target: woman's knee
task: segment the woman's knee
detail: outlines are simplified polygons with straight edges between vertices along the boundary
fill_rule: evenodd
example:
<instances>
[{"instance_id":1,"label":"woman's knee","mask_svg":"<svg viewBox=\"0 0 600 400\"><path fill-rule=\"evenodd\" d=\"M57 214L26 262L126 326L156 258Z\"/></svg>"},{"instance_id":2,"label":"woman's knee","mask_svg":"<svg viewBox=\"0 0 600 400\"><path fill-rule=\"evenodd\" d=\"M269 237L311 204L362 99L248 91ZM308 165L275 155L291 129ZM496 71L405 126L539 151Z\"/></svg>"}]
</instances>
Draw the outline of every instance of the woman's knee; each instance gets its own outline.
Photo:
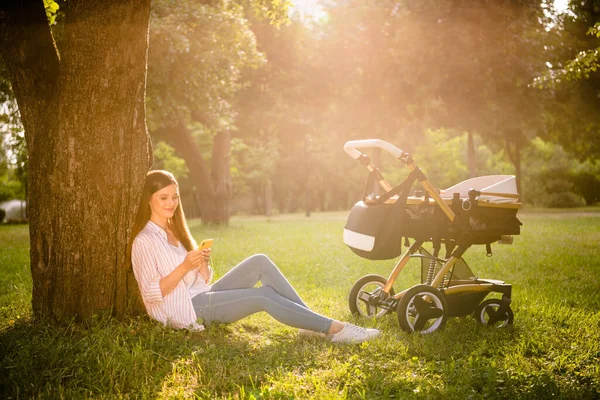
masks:
<instances>
[{"instance_id":1,"label":"woman's knee","mask_svg":"<svg viewBox=\"0 0 600 400\"><path fill-rule=\"evenodd\" d=\"M259 254L255 254L249 257L248 260L256 263L265 264L273 264L273 263L267 255L260 253Z\"/></svg>"},{"instance_id":2,"label":"woman's knee","mask_svg":"<svg viewBox=\"0 0 600 400\"><path fill-rule=\"evenodd\" d=\"M278 268L275 264L269 257L264 254L256 254L252 256L249 259L252 263L253 264L257 266L264 271L274 270L278 270Z\"/></svg>"}]
</instances>

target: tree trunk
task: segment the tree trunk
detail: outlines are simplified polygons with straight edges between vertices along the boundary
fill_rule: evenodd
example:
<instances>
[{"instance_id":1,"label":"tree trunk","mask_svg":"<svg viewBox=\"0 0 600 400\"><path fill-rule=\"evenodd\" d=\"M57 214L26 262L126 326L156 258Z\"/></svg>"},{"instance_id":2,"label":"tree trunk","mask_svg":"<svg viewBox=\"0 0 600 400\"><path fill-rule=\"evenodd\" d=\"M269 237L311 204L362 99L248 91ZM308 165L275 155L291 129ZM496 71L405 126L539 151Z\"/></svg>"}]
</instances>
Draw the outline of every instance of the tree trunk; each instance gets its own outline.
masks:
<instances>
[{"instance_id":1,"label":"tree trunk","mask_svg":"<svg viewBox=\"0 0 600 400\"><path fill-rule=\"evenodd\" d=\"M185 161L189 171L189 178L196 189L196 195L201 216L203 223L216 224L227 224L229 220L229 207L232 191L230 172L230 152L231 138L229 130L220 132L215 136L213 145L211 170L210 173L195 141L185 123L182 122L172 127L158 129L152 133L157 139L165 141L175 148Z\"/></svg>"},{"instance_id":2,"label":"tree trunk","mask_svg":"<svg viewBox=\"0 0 600 400\"><path fill-rule=\"evenodd\" d=\"M519 193L521 202L524 202L524 195L522 191L522 181L521 158L521 152L522 146L521 142L517 139L510 141L507 138L506 143L506 148L508 156L512 163L515 168L515 172L517 191Z\"/></svg>"},{"instance_id":3,"label":"tree trunk","mask_svg":"<svg viewBox=\"0 0 600 400\"><path fill-rule=\"evenodd\" d=\"M467 151L467 155L470 178L473 178L477 176L476 163L476 157L474 141L473 133L469 131L468 133Z\"/></svg>"},{"instance_id":4,"label":"tree trunk","mask_svg":"<svg viewBox=\"0 0 600 400\"><path fill-rule=\"evenodd\" d=\"M201 193L206 190L210 185L206 163L198 147L185 123L181 122L169 127L160 128L151 132L151 135L154 139L164 141L173 147L177 152L185 161L189 171L188 178L191 182L195 189L193 198L196 204L183 204L187 216L188 210L195 208L193 215L200 214L201 216L203 207L200 201Z\"/></svg>"},{"instance_id":5,"label":"tree trunk","mask_svg":"<svg viewBox=\"0 0 600 400\"><path fill-rule=\"evenodd\" d=\"M524 202L524 195L522 189L522 180L521 157L521 148L517 144L514 151L514 159L513 163L515 167L516 184L517 188L517 193L519 193L521 202Z\"/></svg>"},{"instance_id":6,"label":"tree trunk","mask_svg":"<svg viewBox=\"0 0 600 400\"><path fill-rule=\"evenodd\" d=\"M1 51L8 70L22 118L29 154L28 214L30 221L30 255L33 284L32 306L35 316L62 321L74 317L84 321L100 311L108 310L121 317L133 300L139 299L138 289L126 259L126 245L151 155L145 121L145 91L148 36L149 0L136 0L113 2L82 0L65 3L65 23L59 58L46 18L42 1L25 1L9 6L3 5L0 13Z\"/></svg>"},{"instance_id":7,"label":"tree trunk","mask_svg":"<svg viewBox=\"0 0 600 400\"><path fill-rule=\"evenodd\" d=\"M211 170L212 190L209 192L201 192L201 198L205 211L202 215L202 223L223 224L229 223L229 208L232 191L232 187L230 175L230 158L231 136L229 130L218 132L214 140L212 156L212 172Z\"/></svg>"},{"instance_id":8,"label":"tree trunk","mask_svg":"<svg viewBox=\"0 0 600 400\"><path fill-rule=\"evenodd\" d=\"M311 143L311 138L307 135L304 142L304 164L305 168L304 172L305 208L305 216L310 218L312 209L312 189L311 180L312 182L311 173L312 168L311 162L315 162L309 158L311 153L309 147Z\"/></svg>"},{"instance_id":9,"label":"tree trunk","mask_svg":"<svg viewBox=\"0 0 600 400\"><path fill-rule=\"evenodd\" d=\"M265 214L268 218L272 216L273 191L271 179L267 178L265 185L264 195L265 199Z\"/></svg>"}]
</instances>

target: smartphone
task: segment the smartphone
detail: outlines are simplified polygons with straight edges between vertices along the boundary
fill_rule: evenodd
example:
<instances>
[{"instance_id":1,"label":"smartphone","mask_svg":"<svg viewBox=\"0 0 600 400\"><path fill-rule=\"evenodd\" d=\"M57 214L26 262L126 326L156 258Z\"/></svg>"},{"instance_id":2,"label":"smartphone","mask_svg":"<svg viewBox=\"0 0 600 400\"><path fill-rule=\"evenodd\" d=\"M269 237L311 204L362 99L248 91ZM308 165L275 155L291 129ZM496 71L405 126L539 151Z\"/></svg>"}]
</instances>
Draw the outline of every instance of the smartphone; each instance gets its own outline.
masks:
<instances>
[{"instance_id":1,"label":"smartphone","mask_svg":"<svg viewBox=\"0 0 600 400\"><path fill-rule=\"evenodd\" d=\"M199 250L202 250L211 247L214 241L211 237L210 239L206 239L202 240L202 241L199 246Z\"/></svg>"}]
</instances>

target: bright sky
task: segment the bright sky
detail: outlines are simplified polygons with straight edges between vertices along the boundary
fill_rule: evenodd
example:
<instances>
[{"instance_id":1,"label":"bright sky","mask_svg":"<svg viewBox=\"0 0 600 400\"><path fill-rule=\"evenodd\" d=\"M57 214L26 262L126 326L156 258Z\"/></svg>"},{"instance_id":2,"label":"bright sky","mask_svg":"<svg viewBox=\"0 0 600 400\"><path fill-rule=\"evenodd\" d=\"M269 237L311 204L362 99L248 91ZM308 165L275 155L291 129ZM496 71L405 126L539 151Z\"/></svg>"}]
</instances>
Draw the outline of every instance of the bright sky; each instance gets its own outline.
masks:
<instances>
[{"instance_id":1,"label":"bright sky","mask_svg":"<svg viewBox=\"0 0 600 400\"><path fill-rule=\"evenodd\" d=\"M323 12L322 6L319 4L319 0L290 0L293 6L291 10L291 13L299 12L302 19L307 17L317 19Z\"/></svg>"},{"instance_id":2,"label":"bright sky","mask_svg":"<svg viewBox=\"0 0 600 400\"><path fill-rule=\"evenodd\" d=\"M559 12L560 13L565 11L568 5L569 1L570 0L554 0L554 6L558 13Z\"/></svg>"},{"instance_id":3,"label":"bright sky","mask_svg":"<svg viewBox=\"0 0 600 400\"><path fill-rule=\"evenodd\" d=\"M290 0L294 6L292 12L298 11L302 17L311 17L316 18L322 11L322 7L319 3L319 0ZM568 5L569 0L554 0L554 4L555 8L559 13L565 11Z\"/></svg>"},{"instance_id":4,"label":"bright sky","mask_svg":"<svg viewBox=\"0 0 600 400\"><path fill-rule=\"evenodd\" d=\"M297 12L299 13L301 19L309 18L317 20L324 16L325 12L324 12L319 0L291 0L292 6L290 10L290 14ZM554 7L559 14L566 11L570 0L554 0Z\"/></svg>"}]
</instances>

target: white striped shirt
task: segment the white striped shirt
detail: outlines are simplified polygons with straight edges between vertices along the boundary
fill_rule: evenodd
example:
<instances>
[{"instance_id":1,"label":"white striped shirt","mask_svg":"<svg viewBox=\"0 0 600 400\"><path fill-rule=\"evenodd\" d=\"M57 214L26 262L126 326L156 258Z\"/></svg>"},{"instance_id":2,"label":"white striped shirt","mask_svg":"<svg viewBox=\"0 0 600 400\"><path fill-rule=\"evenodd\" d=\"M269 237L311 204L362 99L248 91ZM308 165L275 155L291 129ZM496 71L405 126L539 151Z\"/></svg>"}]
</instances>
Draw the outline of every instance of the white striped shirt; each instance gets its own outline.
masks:
<instances>
[{"instance_id":1,"label":"white striped shirt","mask_svg":"<svg viewBox=\"0 0 600 400\"><path fill-rule=\"evenodd\" d=\"M164 324L179 328L185 328L193 330L201 330L205 328L196 322L197 317L191 300L193 296L210 290L210 286L207 282L212 280L212 268L210 278L205 281L196 269L188 272L172 291L163 298L160 286L160 280L168 275L179 265L184 261L187 251L181 242L178 247L169 244L166 233L162 228L149 220L146 225L135 238L132 247L132 267L142 295L146 310L151 317Z\"/></svg>"}]
</instances>

